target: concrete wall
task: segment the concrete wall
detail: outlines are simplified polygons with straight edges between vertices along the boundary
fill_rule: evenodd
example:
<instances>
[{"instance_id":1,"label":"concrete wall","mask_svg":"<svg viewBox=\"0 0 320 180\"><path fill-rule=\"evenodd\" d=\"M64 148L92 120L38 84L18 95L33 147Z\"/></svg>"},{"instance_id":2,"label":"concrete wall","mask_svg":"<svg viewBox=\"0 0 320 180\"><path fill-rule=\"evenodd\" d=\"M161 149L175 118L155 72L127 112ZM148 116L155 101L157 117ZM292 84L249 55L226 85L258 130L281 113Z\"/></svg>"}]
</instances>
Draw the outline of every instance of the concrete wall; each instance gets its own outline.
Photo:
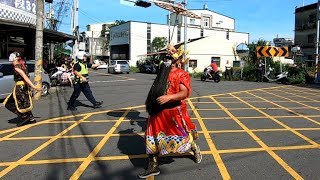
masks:
<instances>
[{"instance_id":1,"label":"concrete wall","mask_svg":"<svg viewBox=\"0 0 320 180\"><path fill-rule=\"evenodd\" d=\"M136 66L136 62L144 56L147 52L147 23L133 22L131 22L130 25L130 60L129 62L130 66Z\"/></svg>"},{"instance_id":2,"label":"concrete wall","mask_svg":"<svg viewBox=\"0 0 320 180\"><path fill-rule=\"evenodd\" d=\"M230 36L229 40L225 39L222 32L216 32L215 35L204 38L188 44L189 56L191 60L197 60L197 67L194 71L200 72L211 63L211 58L216 57L220 58L220 70L224 71L226 62L228 59L232 64L235 60L239 61L241 59L237 55L234 50L238 44L248 42L249 34L230 32ZM193 71L189 67L189 71Z\"/></svg>"},{"instance_id":3,"label":"concrete wall","mask_svg":"<svg viewBox=\"0 0 320 180\"><path fill-rule=\"evenodd\" d=\"M210 22L210 27L208 28L223 29L229 29L230 31L234 31L235 29L235 21L233 18L225 16L221 14L208 10L189 10L192 12L196 14L201 17L203 18L201 19L197 19L187 17L187 23L189 27L205 28L203 27L203 23L204 17L209 17L211 21ZM181 16L178 16L177 20L176 18L176 14L171 14L170 21L171 25L176 25L176 24L184 26L184 18L181 18ZM191 20L192 19L194 19L194 24L190 24Z\"/></svg>"}]
</instances>

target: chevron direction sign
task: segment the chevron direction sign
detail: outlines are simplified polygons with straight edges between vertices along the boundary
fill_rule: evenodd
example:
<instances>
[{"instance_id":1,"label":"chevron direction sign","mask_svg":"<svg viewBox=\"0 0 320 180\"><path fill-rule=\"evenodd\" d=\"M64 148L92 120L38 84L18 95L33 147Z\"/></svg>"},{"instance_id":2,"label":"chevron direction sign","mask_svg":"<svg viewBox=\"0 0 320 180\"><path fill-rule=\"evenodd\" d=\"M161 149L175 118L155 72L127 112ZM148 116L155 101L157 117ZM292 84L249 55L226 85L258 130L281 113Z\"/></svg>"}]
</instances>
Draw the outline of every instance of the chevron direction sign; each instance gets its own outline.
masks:
<instances>
[{"instance_id":1,"label":"chevron direction sign","mask_svg":"<svg viewBox=\"0 0 320 180\"><path fill-rule=\"evenodd\" d=\"M283 47L278 47L279 52L280 53L274 56L283 57L288 57L289 55L289 51L287 46Z\"/></svg>"},{"instance_id":2,"label":"chevron direction sign","mask_svg":"<svg viewBox=\"0 0 320 180\"><path fill-rule=\"evenodd\" d=\"M256 49L258 59L260 57L288 57L289 55L288 47L281 47L265 46L258 46Z\"/></svg>"}]
</instances>

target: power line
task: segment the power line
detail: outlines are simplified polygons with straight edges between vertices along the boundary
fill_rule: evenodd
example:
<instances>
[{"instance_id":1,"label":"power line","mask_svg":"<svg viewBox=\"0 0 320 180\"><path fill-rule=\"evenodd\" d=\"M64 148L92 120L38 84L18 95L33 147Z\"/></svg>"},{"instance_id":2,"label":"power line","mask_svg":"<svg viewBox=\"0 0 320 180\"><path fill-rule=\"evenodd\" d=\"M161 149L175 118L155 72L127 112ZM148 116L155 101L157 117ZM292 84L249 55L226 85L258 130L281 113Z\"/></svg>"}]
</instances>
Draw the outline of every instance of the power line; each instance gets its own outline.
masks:
<instances>
[{"instance_id":1,"label":"power line","mask_svg":"<svg viewBox=\"0 0 320 180\"><path fill-rule=\"evenodd\" d=\"M81 12L85 15L89 17L89 18L93 20L94 18L95 20L94 21L98 22L102 22L104 21L92 15L88 15L90 14L88 13L84 10L79 8L79 12Z\"/></svg>"},{"instance_id":2,"label":"power line","mask_svg":"<svg viewBox=\"0 0 320 180\"><path fill-rule=\"evenodd\" d=\"M97 19L95 19L91 17L86 13L79 8L79 12L85 16L86 17L94 21L95 22L100 23L103 22Z\"/></svg>"}]
</instances>

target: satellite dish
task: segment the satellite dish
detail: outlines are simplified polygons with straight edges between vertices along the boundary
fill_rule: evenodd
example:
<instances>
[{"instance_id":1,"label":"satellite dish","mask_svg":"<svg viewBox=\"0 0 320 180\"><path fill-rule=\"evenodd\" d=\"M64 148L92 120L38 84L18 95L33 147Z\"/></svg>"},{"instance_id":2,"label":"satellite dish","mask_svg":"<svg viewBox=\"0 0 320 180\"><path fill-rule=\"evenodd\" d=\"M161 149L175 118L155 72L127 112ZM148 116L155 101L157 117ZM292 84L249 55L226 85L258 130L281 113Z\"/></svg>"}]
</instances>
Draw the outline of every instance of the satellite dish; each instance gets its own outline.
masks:
<instances>
[{"instance_id":1,"label":"satellite dish","mask_svg":"<svg viewBox=\"0 0 320 180\"><path fill-rule=\"evenodd\" d=\"M245 57L249 55L249 48L246 44L242 43L240 44L236 47L236 51L238 55L240 58Z\"/></svg>"}]
</instances>

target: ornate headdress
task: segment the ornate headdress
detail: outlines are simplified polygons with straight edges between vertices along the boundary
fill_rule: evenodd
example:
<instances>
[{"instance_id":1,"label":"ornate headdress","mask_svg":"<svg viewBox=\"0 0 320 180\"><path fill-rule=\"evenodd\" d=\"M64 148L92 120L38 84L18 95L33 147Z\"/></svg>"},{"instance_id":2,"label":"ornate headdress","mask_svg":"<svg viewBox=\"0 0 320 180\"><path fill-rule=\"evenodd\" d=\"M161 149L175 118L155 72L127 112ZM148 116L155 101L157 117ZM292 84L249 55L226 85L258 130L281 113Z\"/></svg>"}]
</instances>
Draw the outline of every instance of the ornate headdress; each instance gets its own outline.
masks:
<instances>
[{"instance_id":1,"label":"ornate headdress","mask_svg":"<svg viewBox=\"0 0 320 180\"><path fill-rule=\"evenodd\" d=\"M12 53L11 53L9 57L9 61L11 61L11 62L15 60L16 57L21 57L20 53L18 52L14 52Z\"/></svg>"},{"instance_id":2,"label":"ornate headdress","mask_svg":"<svg viewBox=\"0 0 320 180\"><path fill-rule=\"evenodd\" d=\"M188 54L188 51L185 51L184 47L182 44L177 50L172 44L168 44L167 48L168 54L172 57L174 62L171 63L173 63L179 61L180 61L180 63L184 65L188 63L189 59L188 57L185 61L183 56Z\"/></svg>"}]
</instances>

